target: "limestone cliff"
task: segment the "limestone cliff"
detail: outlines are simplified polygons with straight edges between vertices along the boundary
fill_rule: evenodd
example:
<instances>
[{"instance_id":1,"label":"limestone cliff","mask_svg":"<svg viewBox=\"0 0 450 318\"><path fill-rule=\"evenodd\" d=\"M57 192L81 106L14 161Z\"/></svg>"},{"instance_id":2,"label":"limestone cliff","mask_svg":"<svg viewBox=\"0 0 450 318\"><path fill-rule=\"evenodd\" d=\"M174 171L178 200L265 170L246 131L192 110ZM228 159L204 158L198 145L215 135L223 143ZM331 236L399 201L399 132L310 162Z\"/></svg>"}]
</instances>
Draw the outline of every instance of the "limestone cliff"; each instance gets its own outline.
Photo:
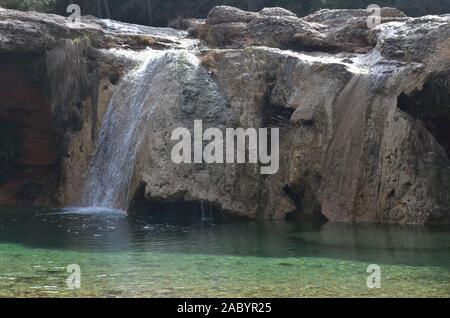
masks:
<instances>
[{"instance_id":1,"label":"limestone cliff","mask_svg":"<svg viewBox=\"0 0 450 318\"><path fill-rule=\"evenodd\" d=\"M291 213L313 216L323 215L331 221L380 222L423 224L430 223L449 223L450 211L449 108L450 84L450 15L410 18L395 9L383 8L379 25L371 27L367 22L371 12L363 10L323 10L302 19L283 9L269 8L258 13L246 12L230 7L215 7L206 20L187 20L189 35L199 38L200 43L185 45L187 33L168 29L147 28L91 18L83 18L83 25L71 26L58 16L0 10L0 54L39 53L45 57L36 60L45 65L46 95L58 142L58 191L53 196L60 205L76 204L90 157L93 153L105 112L112 95L127 87L119 84L136 64L120 54L111 54L113 48L140 50L147 46L165 52L146 78L152 83L142 100L152 112L139 125L140 140L136 145L136 156L132 163L132 175L127 187L127 205L134 211L149 211L157 202L204 202L221 211L253 218L281 218ZM257 166L249 164L229 165L176 165L170 159L172 145L170 134L177 127L192 127L194 119L202 119L206 127L280 127L280 172L271 176L261 175ZM49 204L49 200L42 197L40 202Z\"/></svg>"}]
</instances>

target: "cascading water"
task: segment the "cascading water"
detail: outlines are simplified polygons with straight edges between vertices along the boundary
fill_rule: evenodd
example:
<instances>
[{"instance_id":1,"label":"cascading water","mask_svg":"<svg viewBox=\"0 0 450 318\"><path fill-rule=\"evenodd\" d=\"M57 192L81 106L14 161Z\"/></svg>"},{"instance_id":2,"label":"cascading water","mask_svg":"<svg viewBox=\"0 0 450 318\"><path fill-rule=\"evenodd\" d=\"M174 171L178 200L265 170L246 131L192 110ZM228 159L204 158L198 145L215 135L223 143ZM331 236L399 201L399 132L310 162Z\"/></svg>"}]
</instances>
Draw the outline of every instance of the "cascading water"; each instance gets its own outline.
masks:
<instances>
[{"instance_id":1,"label":"cascading water","mask_svg":"<svg viewBox=\"0 0 450 318\"><path fill-rule=\"evenodd\" d=\"M133 172L135 158L144 134L140 133L145 128L145 124L158 106L158 90L161 80L158 75L163 68L183 54L191 54L181 50L159 51L150 50L138 53L128 52L127 55L131 54L134 58L139 60L139 66L130 72L121 82L112 97L106 113L96 149L91 161L90 168L86 177L81 197L81 205L91 207L126 210L128 201L128 191Z\"/></svg>"},{"instance_id":2,"label":"cascading water","mask_svg":"<svg viewBox=\"0 0 450 318\"><path fill-rule=\"evenodd\" d=\"M154 105L146 105L146 97L152 84L152 78L160 60L168 53L150 50L135 56L142 59L139 66L130 72L121 82L112 97L101 129L96 150L91 161L91 166L86 178L81 200L82 206L99 207L125 210L127 199L128 185L131 177L136 150L140 140L138 132L145 119L151 116Z\"/></svg>"}]
</instances>

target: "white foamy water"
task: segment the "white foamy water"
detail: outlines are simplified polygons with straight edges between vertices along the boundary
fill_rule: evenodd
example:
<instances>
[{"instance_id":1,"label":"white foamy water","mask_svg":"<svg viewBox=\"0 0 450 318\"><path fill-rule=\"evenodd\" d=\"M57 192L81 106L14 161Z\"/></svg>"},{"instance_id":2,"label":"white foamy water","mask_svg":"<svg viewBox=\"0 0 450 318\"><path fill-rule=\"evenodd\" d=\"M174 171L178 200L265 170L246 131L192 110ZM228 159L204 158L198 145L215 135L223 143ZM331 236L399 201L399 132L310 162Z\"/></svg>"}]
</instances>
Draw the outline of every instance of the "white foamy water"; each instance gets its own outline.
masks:
<instances>
[{"instance_id":1,"label":"white foamy water","mask_svg":"<svg viewBox=\"0 0 450 318\"><path fill-rule=\"evenodd\" d=\"M84 208L76 207L67 207L62 209L58 209L58 214L71 214L82 215L109 214L120 215L124 215L124 211L119 209L112 209L97 207L88 207Z\"/></svg>"},{"instance_id":2,"label":"white foamy water","mask_svg":"<svg viewBox=\"0 0 450 318\"><path fill-rule=\"evenodd\" d=\"M90 169L86 177L84 188L82 192L81 206L96 207L125 210L128 202L128 189L133 171L133 166L138 145L142 138L139 133L140 129L153 112L155 106L146 102L159 63L168 52L148 50L143 52L138 52L134 54L134 59L140 61L139 66L132 70L120 83L112 97L106 113L104 119L95 153L92 158ZM130 55L134 53L123 51L114 53Z\"/></svg>"},{"instance_id":3,"label":"white foamy water","mask_svg":"<svg viewBox=\"0 0 450 318\"><path fill-rule=\"evenodd\" d=\"M187 63L195 71L199 65L199 59L189 50L172 49L163 51L151 50L136 52L121 50L111 50L110 53L132 60L136 66L121 80L112 97L103 121L96 149L91 159L90 169L86 175L84 185L81 194L80 206L113 209L127 210L131 194L129 193L138 151L142 148L146 135L145 130L158 108L164 106L163 90L171 83L177 83L184 72L182 67L178 68L179 63ZM187 77L189 81L194 79Z\"/></svg>"}]
</instances>

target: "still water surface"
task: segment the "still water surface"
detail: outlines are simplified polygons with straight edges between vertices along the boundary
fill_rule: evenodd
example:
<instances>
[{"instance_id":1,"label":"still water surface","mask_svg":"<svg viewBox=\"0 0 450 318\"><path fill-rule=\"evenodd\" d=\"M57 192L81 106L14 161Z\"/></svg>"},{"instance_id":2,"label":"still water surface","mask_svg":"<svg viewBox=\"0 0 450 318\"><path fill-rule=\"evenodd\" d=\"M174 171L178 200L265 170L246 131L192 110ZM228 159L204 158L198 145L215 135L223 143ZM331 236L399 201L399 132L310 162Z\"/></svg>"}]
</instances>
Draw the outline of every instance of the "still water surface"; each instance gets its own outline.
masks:
<instances>
[{"instance_id":1,"label":"still water surface","mask_svg":"<svg viewBox=\"0 0 450 318\"><path fill-rule=\"evenodd\" d=\"M125 217L121 212L77 209L57 210L16 210L2 208L0 212L0 296L29 297L359 297L450 297L450 229L378 225L318 224L307 222L230 222L226 223L202 222L157 221L146 218ZM375 290L367 289L366 282L368 275L366 271L369 264L379 264L382 270L382 288ZM68 276L66 269L69 264L78 264L81 269L81 289L69 290L64 282Z\"/></svg>"}]
</instances>

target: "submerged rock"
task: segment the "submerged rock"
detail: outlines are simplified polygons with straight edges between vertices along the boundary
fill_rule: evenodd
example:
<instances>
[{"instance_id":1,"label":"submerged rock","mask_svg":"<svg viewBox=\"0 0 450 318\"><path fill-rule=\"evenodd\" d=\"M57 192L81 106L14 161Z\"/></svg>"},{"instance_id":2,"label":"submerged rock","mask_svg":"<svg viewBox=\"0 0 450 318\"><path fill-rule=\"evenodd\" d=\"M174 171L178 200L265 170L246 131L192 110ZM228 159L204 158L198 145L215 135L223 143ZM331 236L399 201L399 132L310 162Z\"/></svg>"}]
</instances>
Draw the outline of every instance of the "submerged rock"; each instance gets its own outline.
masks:
<instances>
[{"instance_id":1,"label":"submerged rock","mask_svg":"<svg viewBox=\"0 0 450 318\"><path fill-rule=\"evenodd\" d=\"M282 218L293 212L314 217L323 216L332 221L406 223L421 224L450 222L450 163L448 151L449 139L446 128L449 124L450 19L450 15L410 18L393 8L383 8L380 24L372 28L366 22L371 13L367 10L323 10L302 19L282 8L267 8L258 13L222 6L212 10L206 20L189 20L185 25L209 47L199 51L194 40L186 39L187 33L170 29L155 29L86 17L81 28L68 27L62 17L0 9L0 53L36 52L44 55L47 73L43 76L52 86L48 101L57 127L61 161L59 186L54 195L61 205L72 205L80 202L79 193L94 192L94 197L109 198L112 205L145 211L156 202L205 202L221 211L251 218ZM205 128L280 128L280 170L276 175L262 176L258 166L250 164L215 165L173 163L170 155L174 143L169 139L174 128L193 126L194 119L203 119ZM96 160L97 188L84 186L90 160ZM117 154L123 141L127 141L127 153L116 162ZM147 53L138 51L146 46L162 51L142 59ZM102 127L115 127L105 131L96 147ZM144 72L136 73L136 67L150 65ZM51 202L43 197L36 202ZM132 87L132 81L144 80ZM108 102L110 114L106 116Z\"/></svg>"}]
</instances>

